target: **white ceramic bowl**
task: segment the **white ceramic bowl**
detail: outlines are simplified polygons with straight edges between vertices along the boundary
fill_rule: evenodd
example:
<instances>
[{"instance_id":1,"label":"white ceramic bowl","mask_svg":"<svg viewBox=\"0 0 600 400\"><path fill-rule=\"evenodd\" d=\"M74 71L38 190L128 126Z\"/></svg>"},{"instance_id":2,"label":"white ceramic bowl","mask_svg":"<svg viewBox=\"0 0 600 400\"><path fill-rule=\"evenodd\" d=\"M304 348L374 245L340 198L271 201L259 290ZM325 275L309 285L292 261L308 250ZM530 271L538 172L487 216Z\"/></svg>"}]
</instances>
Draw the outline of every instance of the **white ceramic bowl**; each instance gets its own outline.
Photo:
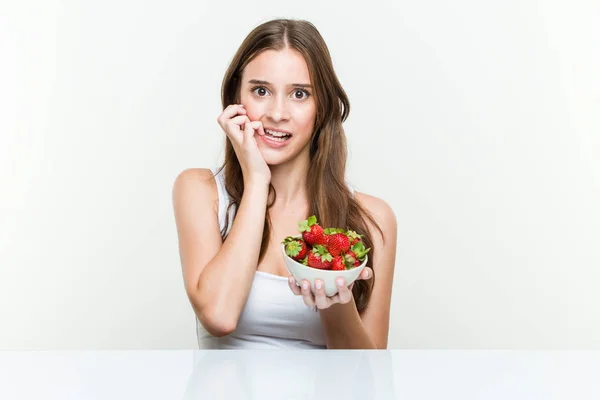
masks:
<instances>
[{"instance_id":1,"label":"white ceramic bowl","mask_svg":"<svg viewBox=\"0 0 600 400\"><path fill-rule=\"evenodd\" d=\"M299 286L304 279L310 282L313 295L315 292L314 282L317 278L324 282L326 296L333 296L338 292L338 288L336 284L336 278L341 277L345 278L346 285L349 285L358 278L361 272L367 264L368 259L368 255L366 255L364 261L358 266L348 270L337 271L331 270L322 270L306 266L301 263L294 260L285 253L285 245L281 243L281 249L286 267L291 274L295 279Z\"/></svg>"}]
</instances>

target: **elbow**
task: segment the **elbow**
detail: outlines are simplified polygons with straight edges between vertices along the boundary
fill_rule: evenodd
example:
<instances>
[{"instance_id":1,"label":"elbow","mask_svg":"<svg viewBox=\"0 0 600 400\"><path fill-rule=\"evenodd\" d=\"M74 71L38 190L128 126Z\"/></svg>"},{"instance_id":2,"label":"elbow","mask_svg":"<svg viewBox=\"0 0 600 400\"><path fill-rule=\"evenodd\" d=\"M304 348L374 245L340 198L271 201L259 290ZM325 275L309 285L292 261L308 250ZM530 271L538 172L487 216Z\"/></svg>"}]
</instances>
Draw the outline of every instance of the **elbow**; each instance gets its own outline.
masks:
<instances>
[{"instance_id":1,"label":"elbow","mask_svg":"<svg viewBox=\"0 0 600 400\"><path fill-rule=\"evenodd\" d=\"M215 315L219 314L205 313L201 316L199 316L199 320L206 330L211 336L218 337L223 337L229 335L235 331L237 327L237 322L232 319L220 318Z\"/></svg>"},{"instance_id":2,"label":"elbow","mask_svg":"<svg viewBox=\"0 0 600 400\"><path fill-rule=\"evenodd\" d=\"M188 291L191 304L199 321L205 329L211 336L218 337L226 336L236 331L238 319L233 317L228 317L229 313L221 307L218 307L218 302L203 302L199 300L197 294L193 293L193 291Z\"/></svg>"}]
</instances>

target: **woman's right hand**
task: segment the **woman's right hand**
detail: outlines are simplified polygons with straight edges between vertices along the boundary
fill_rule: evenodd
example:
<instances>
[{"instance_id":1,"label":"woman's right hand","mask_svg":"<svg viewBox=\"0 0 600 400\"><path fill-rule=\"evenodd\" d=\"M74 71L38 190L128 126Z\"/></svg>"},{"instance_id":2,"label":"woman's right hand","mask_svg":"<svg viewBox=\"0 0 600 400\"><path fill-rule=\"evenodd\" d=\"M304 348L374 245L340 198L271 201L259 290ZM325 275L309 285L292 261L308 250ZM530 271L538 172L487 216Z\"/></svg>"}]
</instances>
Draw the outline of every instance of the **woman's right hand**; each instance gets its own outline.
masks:
<instances>
[{"instance_id":1,"label":"woman's right hand","mask_svg":"<svg viewBox=\"0 0 600 400\"><path fill-rule=\"evenodd\" d=\"M247 117L245 108L237 104L232 104L225 108L222 113L218 116L217 121L231 142L240 164L244 178L244 182L245 186L251 184L269 184L271 179L271 174L270 169L263 157L254 137L255 132L261 135L265 134L261 121L252 121Z\"/></svg>"}]
</instances>

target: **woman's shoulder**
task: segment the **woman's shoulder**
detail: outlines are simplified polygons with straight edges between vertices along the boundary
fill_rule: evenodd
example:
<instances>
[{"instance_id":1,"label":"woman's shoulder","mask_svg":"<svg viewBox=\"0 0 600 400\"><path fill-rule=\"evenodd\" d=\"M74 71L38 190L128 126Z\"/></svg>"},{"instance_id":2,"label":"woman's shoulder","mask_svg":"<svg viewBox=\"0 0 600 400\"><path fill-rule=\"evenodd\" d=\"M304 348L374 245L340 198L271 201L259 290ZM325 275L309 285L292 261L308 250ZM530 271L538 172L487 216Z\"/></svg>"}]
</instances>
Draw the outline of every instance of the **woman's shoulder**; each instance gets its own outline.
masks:
<instances>
[{"instance_id":1,"label":"woman's shoulder","mask_svg":"<svg viewBox=\"0 0 600 400\"><path fill-rule=\"evenodd\" d=\"M214 174L212 169L208 168L187 168L179 173L175 179L174 186L188 188L186 187L192 186L196 187L201 186L215 186Z\"/></svg>"},{"instance_id":2,"label":"woman's shoulder","mask_svg":"<svg viewBox=\"0 0 600 400\"><path fill-rule=\"evenodd\" d=\"M196 167L194 168L189 168L185 169L178 174L178 177L182 176L183 178L194 177L204 179L209 179L214 176L214 171L218 170L215 168L206 168Z\"/></svg>"},{"instance_id":3,"label":"woman's shoulder","mask_svg":"<svg viewBox=\"0 0 600 400\"><path fill-rule=\"evenodd\" d=\"M180 172L174 180L172 191L174 204L179 204L186 203L189 201L195 202L199 200L214 203L218 195L216 182L214 178L213 170L209 168L189 168Z\"/></svg>"}]
</instances>

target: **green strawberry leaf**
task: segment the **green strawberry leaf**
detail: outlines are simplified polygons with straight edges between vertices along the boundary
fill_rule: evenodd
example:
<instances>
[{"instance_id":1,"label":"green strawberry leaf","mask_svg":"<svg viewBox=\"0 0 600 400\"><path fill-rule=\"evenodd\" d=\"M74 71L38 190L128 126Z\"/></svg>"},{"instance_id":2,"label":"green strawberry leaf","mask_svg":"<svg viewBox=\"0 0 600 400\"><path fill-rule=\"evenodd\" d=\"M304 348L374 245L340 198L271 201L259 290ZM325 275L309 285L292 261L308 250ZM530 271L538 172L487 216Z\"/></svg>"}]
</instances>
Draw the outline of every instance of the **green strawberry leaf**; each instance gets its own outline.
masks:
<instances>
[{"instance_id":1,"label":"green strawberry leaf","mask_svg":"<svg viewBox=\"0 0 600 400\"><path fill-rule=\"evenodd\" d=\"M331 261L333 260L333 256L331 254L327 253L326 254L322 254L321 256L321 260L324 261Z\"/></svg>"},{"instance_id":2,"label":"green strawberry leaf","mask_svg":"<svg viewBox=\"0 0 600 400\"><path fill-rule=\"evenodd\" d=\"M351 249L354 253L357 254L365 250L363 242L359 241L353 245Z\"/></svg>"},{"instance_id":3,"label":"green strawberry leaf","mask_svg":"<svg viewBox=\"0 0 600 400\"><path fill-rule=\"evenodd\" d=\"M312 215L308 219L301 221L298 222L298 230L301 232L309 232L311 226L316 224L317 222L316 216Z\"/></svg>"},{"instance_id":4,"label":"green strawberry leaf","mask_svg":"<svg viewBox=\"0 0 600 400\"><path fill-rule=\"evenodd\" d=\"M322 245L316 245L312 248L312 252L320 256L321 260L324 261L331 261L333 260L333 256L329 253L326 247Z\"/></svg>"},{"instance_id":5,"label":"green strawberry leaf","mask_svg":"<svg viewBox=\"0 0 600 400\"><path fill-rule=\"evenodd\" d=\"M310 226L309 228L308 223L305 219L305 221L302 221L298 222L298 231L301 232L309 232L310 230Z\"/></svg>"},{"instance_id":6,"label":"green strawberry leaf","mask_svg":"<svg viewBox=\"0 0 600 400\"><path fill-rule=\"evenodd\" d=\"M355 253L357 257L360 261L364 261L364 259L365 255L369 252L370 248L366 249L365 248L363 242L358 242L353 245L351 250Z\"/></svg>"},{"instance_id":7,"label":"green strawberry leaf","mask_svg":"<svg viewBox=\"0 0 600 400\"><path fill-rule=\"evenodd\" d=\"M285 244L299 240L298 239L298 238L291 236L287 236L282 242L282 244Z\"/></svg>"},{"instance_id":8,"label":"green strawberry leaf","mask_svg":"<svg viewBox=\"0 0 600 400\"><path fill-rule=\"evenodd\" d=\"M292 241L287 244L285 249L288 256L294 257L298 255L302 249L302 248L301 244L297 241Z\"/></svg>"},{"instance_id":9,"label":"green strawberry leaf","mask_svg":"<svg viewBox=\"0 0 600 400\"><path fill-rule=\"evenodd\" d=\"M354 257L349 256L345 256L343 260L344 266L346 270L351 269L354 264Z\"/></svg>"},{"instance_id":10,"label":"green strawberry leaf","mask_svg":"<svg viewBox=\"0 0 600 400\"><path fill-rule=\"evenodd\" d=\"M371 249L372 248L367 248L362 254L362 260L360 261L364 261L364 259L366 255Z\"/></svg>"},{"instance_id":11,"label":"green strawberry leaf","mask_svg":"<svg viewBox=\"0 0 600 400\"><path fill-rule=\"evenodd\" d=\"M360 239L361 239L362 235L360 235L356 232L352 230L348 230L346 234L350 239L351 241L357 238Z\"/></svg>"},{"instance_id":12,"label":"green strawberry leaf","mask_svg":"<svg viewBox=\"0 0 600 400\"><path fill-rule=\"evenodd\" d=\"M318 244L314 246L312 250L315 254L323 255L323 254L327 253L327 249L322 245Z\"/></svg>"},{"instance_id":13,"label":"green strawberry leaf","mask_svg":"<svg viewBox=\"0 0 600 400\"><path fill-rule=\"evenodd\" d=\"M369 252L370 248L367 249L361 252L357 253L357 256L360 262L364 261L366 254Z\"/></svg>"}]
</instances>

